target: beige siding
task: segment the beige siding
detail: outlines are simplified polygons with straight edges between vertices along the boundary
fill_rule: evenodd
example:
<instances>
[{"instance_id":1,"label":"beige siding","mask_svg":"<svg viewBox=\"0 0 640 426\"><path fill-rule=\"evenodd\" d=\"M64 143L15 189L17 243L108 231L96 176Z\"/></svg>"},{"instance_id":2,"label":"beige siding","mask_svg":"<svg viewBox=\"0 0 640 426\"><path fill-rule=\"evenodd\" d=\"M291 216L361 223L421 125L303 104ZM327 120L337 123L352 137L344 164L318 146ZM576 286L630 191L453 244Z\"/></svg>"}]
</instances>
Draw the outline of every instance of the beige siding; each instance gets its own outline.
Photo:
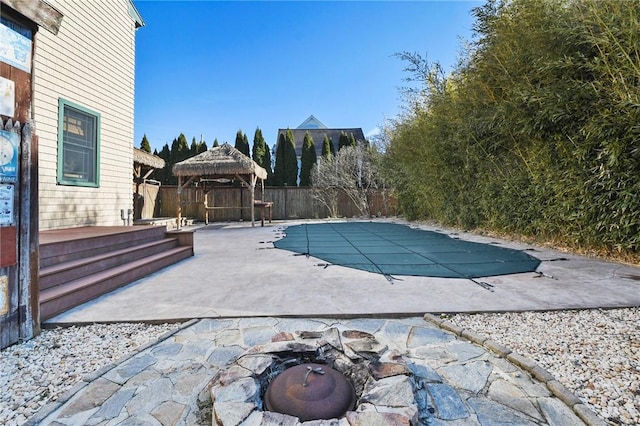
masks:
<instances>
[{"instance_id":1,"label":"beige siding","mask_svg":"<svg viewBox=\"0 0 640 426\"><path fill-rule=\"evenodd\" d=\"M34 76L35 80L34 107L39 148L40 229L49 229L87 225L121 225L120 209L133 209L131 186L132 182L135 48L135 22L129 15L129 0L48 0L50 4L62 12L64 16L58 36L45 31L39 31L37 35ZM58 103L59 97L101 114L100 138L100 179L98 188L57 185Z\"/></svg>"}]
</instances>

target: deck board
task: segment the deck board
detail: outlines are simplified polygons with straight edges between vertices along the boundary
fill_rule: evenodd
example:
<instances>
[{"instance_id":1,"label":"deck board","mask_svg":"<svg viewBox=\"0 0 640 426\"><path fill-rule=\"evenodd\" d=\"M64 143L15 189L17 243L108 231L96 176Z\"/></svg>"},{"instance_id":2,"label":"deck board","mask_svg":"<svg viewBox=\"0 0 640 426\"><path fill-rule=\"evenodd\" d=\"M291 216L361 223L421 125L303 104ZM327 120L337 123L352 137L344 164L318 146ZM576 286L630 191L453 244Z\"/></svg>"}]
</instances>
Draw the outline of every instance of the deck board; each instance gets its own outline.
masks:
<instances>
[{"instance_id":1,"label":"deck board","mask_svg":"<svg viewBox=\"0 0 640 426\"><path fill-rule=\"evenodd\" d=\"M46 244L69 241L78 240L82 239L127 233L131 233L143 231L150 228L146 226L82 226L84 227L65 228L40 231L39 234L39 240L41 245Z\"/></svg>"}]
</instances>

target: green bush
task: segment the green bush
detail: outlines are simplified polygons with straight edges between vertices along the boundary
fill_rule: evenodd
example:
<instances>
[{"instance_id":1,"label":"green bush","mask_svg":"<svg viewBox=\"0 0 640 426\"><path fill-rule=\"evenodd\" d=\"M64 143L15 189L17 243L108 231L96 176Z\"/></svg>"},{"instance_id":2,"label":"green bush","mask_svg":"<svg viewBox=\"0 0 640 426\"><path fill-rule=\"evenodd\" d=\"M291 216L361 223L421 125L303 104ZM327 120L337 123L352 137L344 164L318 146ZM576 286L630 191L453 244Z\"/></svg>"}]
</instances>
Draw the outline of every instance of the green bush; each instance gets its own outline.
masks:
<instances>
[{"instance_id":1,"label":"green bush","mask_svg":"<svg viewBox=\"0 0 640 426\"><path fill-rule=\"evenodd\" d=\"M407 53L400 54L418 87L406 89L406 114L393 124L392 138L385 155L402 211L411 218L428 218L464 228L480 227L550 240L580 248L638 253L640 249L640 65L640 1L582 0L570 2L555 0L514 0L507 2L490 1L474 11L476 19L474 40L453 73L444 76L437 64L429 63L419 55Z\"/></svg>"}]
</instances>

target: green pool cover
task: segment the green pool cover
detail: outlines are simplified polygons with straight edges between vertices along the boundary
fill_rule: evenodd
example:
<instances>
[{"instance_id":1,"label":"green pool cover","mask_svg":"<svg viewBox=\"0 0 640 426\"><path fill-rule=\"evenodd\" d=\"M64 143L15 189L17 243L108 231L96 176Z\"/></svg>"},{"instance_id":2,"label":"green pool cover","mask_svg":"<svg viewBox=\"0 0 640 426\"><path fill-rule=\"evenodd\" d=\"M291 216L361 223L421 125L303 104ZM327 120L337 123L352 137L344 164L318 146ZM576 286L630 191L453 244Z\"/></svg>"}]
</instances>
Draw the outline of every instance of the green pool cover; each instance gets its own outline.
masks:
<instances>
[{"instance_id":1,"label":"green pool cover","mask_svg":"<svg viewBox=\"0 0 640 426\"><path fill-rule=\"evenodd\" d=\"M383 274L389 276L398 275L461 278L475 278L535 271L540 263L538 259L522 251L452 238L442 233L414 229L401 224L367 222L346 222L340 223L305 224L286 228L286 236L274 243L275 247L319 258L329 263Z\"/></svg>"}]
</instances>

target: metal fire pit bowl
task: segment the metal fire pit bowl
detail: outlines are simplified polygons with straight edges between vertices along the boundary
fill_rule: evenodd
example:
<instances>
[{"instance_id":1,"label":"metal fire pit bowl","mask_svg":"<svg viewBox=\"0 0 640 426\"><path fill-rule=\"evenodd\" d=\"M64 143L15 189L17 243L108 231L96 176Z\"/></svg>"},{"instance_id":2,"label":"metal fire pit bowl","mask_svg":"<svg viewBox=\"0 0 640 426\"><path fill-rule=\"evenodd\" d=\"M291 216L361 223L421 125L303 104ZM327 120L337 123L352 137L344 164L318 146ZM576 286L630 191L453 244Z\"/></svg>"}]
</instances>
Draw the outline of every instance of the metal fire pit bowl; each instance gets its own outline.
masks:
<instances>
[{"instance_id":1,"label":"metal fire pit bowl","mask_svg":"<svg viewBox=\"0 0 640 426\"><path fill-rule=\"evenodd\" d=\"M341 373L325 365L311 363L294 366L284 371L274 378L267 388L264 400L267 410L297 417L302 421L339 418L344 416L346 412L354 408L356 397L354 389L349 380Z\"/></svg>"}]
</instances>

